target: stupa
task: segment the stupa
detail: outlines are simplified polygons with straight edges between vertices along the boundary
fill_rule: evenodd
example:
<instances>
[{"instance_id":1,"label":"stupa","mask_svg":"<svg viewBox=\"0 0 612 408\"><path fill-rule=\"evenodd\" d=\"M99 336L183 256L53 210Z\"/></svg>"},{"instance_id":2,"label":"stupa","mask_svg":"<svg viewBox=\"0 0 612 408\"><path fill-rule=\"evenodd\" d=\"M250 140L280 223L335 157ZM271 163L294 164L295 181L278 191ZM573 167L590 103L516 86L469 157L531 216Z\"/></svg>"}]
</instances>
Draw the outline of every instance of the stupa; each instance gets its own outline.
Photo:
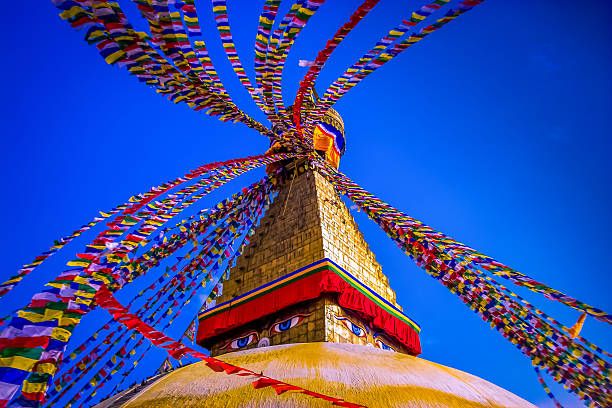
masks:
<instances>
[{"instance_id":1,"label":"stupa","mask_svg":"<svg viewBox=\"0 0 612 408\"><path fill-rule=\"evenodd\" d=\"M221 360L321 393L371 407L517 407L535 407L525 400L476 376L419 358L421 351L418 324L408 317L397 303L395 294L349 211L331 184L303 160L292 160L268 171L275 173L280 190L277 197L257 228L249 246L235 265L215 306L200 312L197 342ZM120 406L131 408L180 407L317 407L331 406L329 402L289 393L279 396L271 389L254 389L249 379L212 372L200 362L178 369L160 379ZM315 148L334 166L344 152L345 138L342 118L331 109L315 130Z\"/></svg>"}]
</instances>

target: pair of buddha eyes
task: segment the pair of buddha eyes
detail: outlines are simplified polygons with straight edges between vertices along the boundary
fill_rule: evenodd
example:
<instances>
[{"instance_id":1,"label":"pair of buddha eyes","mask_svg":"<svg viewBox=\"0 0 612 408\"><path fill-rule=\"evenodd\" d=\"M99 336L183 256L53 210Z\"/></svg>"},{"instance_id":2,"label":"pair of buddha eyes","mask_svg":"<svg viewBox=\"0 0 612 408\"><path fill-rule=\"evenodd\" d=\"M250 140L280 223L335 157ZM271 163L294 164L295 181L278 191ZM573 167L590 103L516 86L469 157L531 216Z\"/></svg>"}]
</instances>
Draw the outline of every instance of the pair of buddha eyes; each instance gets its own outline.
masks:
<instances>
[{"instance_id":1,"label":"pair of buddha eyes","mask_svg":"<svg viewBox=\"0 0 612 408\"><path fill-rule=\"evenodd\" d=\"M288 319L272 324L269 329L270 335L283 332L288 330L300 324L307 315L296 315ZM246 347L252 344L259 339L259 333L254 331L250 333L245 336L235 339L227 343L222 349L228 348L234 350L241 348Z\"/></svg>"},{"instance_id":2,"label":"pair of buddha eyes","mask_svg":"<svg viewBox=\"0 0 612 408\"><path fill-rule=\"evenodd\" d=\"M365 338L369 331L366 326L366 328L360 326L353 322L349 319L345 317L336 316L336 319L340 321L355 335L361 338ZM377 347L384 350L395 351L395 350L380 339L380 334L374 334L374 340Z\"/></svg>"}]
</instances>

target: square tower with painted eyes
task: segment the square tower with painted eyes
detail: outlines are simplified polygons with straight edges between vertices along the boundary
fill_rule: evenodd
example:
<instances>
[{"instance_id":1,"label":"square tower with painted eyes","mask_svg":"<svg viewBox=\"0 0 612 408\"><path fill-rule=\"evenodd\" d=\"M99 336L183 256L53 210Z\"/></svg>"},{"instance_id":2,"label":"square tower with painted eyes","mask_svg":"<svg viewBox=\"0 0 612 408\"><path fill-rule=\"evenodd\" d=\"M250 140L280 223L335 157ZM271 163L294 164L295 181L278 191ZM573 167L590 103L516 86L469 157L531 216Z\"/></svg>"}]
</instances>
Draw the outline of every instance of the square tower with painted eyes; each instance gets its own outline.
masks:
<instances>
[{"instance_id":1,"label":"square tower with painted eyes","mask_svg":"<svg viewBox=\"0 0 612 408\"><path fill-rule=\"evenodd\" d=\"M328 342L361 344L413 355L420 354L419 326L403 313L388 282L350 212L334 188L320 173L308 167L304 160L294 160L280 165L275 171L280 190L276 198L256 229L249 245L232 269L215 306L200 312L197 342L210 350L213 356L240 350L290 343ZM344 136L342 118L331 109L315 130L315 147L320 155L336 166L344 150Z\"/></svg>"}]
</instances>

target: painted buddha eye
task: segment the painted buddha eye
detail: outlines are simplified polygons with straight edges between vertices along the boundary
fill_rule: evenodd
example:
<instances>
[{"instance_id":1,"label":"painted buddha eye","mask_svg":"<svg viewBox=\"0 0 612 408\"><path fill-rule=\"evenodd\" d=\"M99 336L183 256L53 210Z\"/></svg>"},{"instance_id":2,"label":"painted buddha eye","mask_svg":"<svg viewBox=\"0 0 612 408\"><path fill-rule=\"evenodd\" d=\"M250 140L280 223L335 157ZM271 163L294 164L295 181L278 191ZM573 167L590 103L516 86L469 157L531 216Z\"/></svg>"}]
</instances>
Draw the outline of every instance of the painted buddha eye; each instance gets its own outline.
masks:
<instances>
[{"instance_id":1,"label":"painted buddha eye","mask_svg":"<svg viewBox=\"0 0 612 408\"><path fill-rule=\"evenodd\" d=\"M278 333L283 332L297 325L303 320L305 316L303 315L297 315L278 323L273 324L271 330L274 333Z\"/></svg>"},{"instance_id":2,"label":"painted buddha eye","mask_svg":"<svg viewBox=\"0 0 612 408\"><path fill-rule=\"evenodd\" d=\"M230 342L225 346L224 345L223 349L228 348L233 350L245 347L251 344L258 339L258 334L254 332L245 336L234 340Z\"/></svg>"},{"instance_id":3,"label":"painted buddha eye","mask_svg":"<svg viewBox=\"0 0 612 408\"><path fill-rule=\"evenodd\" d=\"M376 339L375 341L378 348L385 350L392 351L396 351L391 347L389 346L379 339Z\"/></svg>"},{"instance_id":4,"label":"painted buddha eye","mask_svg":"<svg viewBox=\"0 0 612 408\"><path fill-rule=\"evenodd\" d=\"M350 321L349 319L341 317L336 316L336 318L342 322L352 333L359 337L365 337L366 335L366 331L361 327Z\"/></svg>"}]
</instances>

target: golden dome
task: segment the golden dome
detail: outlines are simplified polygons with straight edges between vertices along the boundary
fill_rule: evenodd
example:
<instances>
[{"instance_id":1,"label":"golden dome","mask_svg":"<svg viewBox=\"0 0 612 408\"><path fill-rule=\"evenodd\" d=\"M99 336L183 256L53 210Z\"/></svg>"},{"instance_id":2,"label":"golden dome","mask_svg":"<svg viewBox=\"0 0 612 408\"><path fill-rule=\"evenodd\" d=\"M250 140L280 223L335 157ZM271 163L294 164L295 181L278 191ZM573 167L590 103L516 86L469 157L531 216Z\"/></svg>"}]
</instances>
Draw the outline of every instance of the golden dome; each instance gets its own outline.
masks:
<instances>
[{"instance_id":1,"label":"golden dome","mask_svg":"<svg viewBox=\"0 0 612 408\"><path fill-rule=\"evenodd\" d=\"M333 126L341 132L343 136L345 136L344 123L342 118L338 112L332 108L329 108L323 117L322 116L321 122L329 124Z\"/></svg>"},{"instance_id":2,"label":"golden dome","mask_svg":"<svg viewBox=\"0 0 612 408\"><path fill-rule=\"evenodd\" d=\"M474 408L523 407L536 408L532 404L493 384L467 373L409 355L352 344L324 343L299 343L246 350L218 356L220 360L258 372L262 372L267 376L306 388L313 391L371 407L399 407L438 408L451 407ZM249 378L213 372L201 362L178 369L160 379L123 406L124 408L239 407L267 408L272 407L332 407L329 402L312 398L302 394L288 392L278 396L272 388L254 389Z\"/></svg>"},{"instance_id":3,"label":"golden dome","mask_svg":"<svg viewBox=\"0 0 612 408\"><path fill-rule=\"evenodd\" d=\"M345 138L345 133L344 124L343 120L341 116L334 108L329 108L320 120L320 122L326 123L333 126L341 132L341 133ZM309 113L310 109L314 108L315 105L310 101L306 100L303 102L302 119L303 121ZM290 116L292 123L293 121L293 105L289 105L286 109Z\"/></svg>"}]
</instances>

